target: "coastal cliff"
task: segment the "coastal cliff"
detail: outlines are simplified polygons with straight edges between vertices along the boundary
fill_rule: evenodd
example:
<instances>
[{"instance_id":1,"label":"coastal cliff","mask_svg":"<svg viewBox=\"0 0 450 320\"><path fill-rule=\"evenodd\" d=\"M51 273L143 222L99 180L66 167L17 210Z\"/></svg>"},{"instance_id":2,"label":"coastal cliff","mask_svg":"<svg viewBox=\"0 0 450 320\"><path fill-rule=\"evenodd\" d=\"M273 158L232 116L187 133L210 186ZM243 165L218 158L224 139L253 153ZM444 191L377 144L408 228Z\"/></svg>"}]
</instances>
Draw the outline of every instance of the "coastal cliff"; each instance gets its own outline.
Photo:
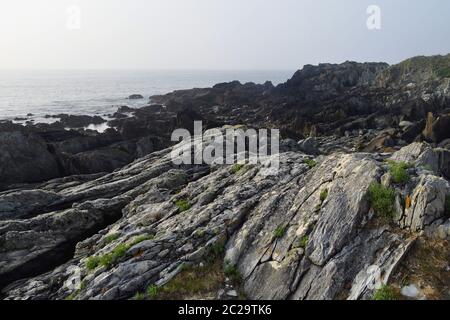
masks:
<instances>
[{"instance_id":1,"label":"coastal cliff","mask_svg":"<svg viewBox=\"0 0 450 320\"><path fill-rule=\"evenodd\" d=\"M282 85L230 82L208 88L177 91L152 98L149 107L129 111L130 117L117 117L105 133L62 129L60 124L19 126L11 123L0 124L0 252L0 288L4 299L323 299L369 299L378 298L449 299L450 180L450 56L412 58L398 65L347 62L337 65L306 66ZM263 175L264 164L228 165L175 165L170 153L183 145L170 142L170 133L177 128L192 130L194 120L201 120L206 129L244 126L251 128L277 128L281 130L280 165L277 175ZM377 286L371 283L374 269Z\"/></svg>"}]
</instances>

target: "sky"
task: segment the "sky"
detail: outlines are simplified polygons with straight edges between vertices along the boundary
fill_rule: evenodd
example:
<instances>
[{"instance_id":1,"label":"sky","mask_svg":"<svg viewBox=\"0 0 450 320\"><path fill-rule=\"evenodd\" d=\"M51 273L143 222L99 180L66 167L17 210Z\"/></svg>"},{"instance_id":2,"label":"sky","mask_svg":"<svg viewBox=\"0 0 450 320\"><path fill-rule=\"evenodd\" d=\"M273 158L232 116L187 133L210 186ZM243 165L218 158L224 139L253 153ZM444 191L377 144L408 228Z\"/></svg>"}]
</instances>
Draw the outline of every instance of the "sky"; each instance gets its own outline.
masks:
<instances>
[{"instance_id":1,"label":"sky","mask_svg":"<svg viewBox=\"0 0 450 320\"><path fill-rule=\"evenodd\" d=\"M103 69L262 70L295 70L304 65L324 62L339 63L347 60L362 61L383 61L393 64L415 55L429 55L450 53L450 1L445 0L269 0L0 0L0 69ZM371 15L366 12L369 5L378 5L381 29L369 29L366 22Z\"/></svg>"}]
</instances>

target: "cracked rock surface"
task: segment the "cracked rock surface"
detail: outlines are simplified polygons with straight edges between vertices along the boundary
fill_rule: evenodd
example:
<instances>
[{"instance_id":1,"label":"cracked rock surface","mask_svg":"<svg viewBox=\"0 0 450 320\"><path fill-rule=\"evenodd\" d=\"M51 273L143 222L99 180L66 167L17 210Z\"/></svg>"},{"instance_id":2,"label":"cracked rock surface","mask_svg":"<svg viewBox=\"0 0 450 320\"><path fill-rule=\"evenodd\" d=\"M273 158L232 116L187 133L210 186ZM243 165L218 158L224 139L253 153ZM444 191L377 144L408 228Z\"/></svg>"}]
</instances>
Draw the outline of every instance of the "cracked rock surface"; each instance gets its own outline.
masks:
<instances>
[{"instance_id":1,"label":"cracked rock surface","mask_svg":"<svg viewBox=\"0 0 450 320\"><path fill-rule=\"evenodd\" d=\"M386 172L385 155L362 153L335 153L315 158L316 166L308 164L309 155L297 151L281 152L279 174L269 176L263 165L246 165L239 169L226 165L175 165L171 160L171 148L153 153L109 174L96 176L58 179L29 189L21 189L0 193L0 272L3 299L63 299L69 296L76 299L128 299L152 285L162 287L167 284L188 265L203 263L216 248L223 248L223 264L236 267L242 278L242 289L248 299L370 299L375 291L370 285L368 269L373 265L379 268L383 280L386 284L422 230L446 224L446 200L450 193L448 181L442 176L442 163L437 160L435 169L423 171L421 159L435 159L428 155L439 152L425 144L413 144L391 156L399 161L407 156L410 163L416 161L410 185L395 188L399 198L411 196L411 204L407 209L400 200L397 224L381 222L371 207L368 195L369 185L380 180ZM69 283L74 276L83 284L75 288Z\"/></svg>"}]
</instances>

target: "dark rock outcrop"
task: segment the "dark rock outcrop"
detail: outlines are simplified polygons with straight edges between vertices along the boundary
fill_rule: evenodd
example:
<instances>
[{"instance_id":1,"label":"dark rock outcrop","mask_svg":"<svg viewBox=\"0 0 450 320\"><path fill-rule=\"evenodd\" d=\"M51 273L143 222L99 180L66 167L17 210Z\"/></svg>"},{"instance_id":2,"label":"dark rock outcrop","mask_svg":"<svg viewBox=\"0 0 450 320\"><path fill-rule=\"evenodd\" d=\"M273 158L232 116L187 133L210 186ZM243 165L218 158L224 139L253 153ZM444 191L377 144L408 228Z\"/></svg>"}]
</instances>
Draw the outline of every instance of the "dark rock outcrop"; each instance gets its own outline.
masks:
<instances>
[{"instance_id":1,"label":"dark rock outcrop","mask_svg":"<svg viewBox=\"0 0 450 320\"><path fill-rule=\"evenodd\" d=\"M129 96L128 99L133 100L144 99L144 97L142 95L138 94L133 94Z\"/></svg>"},{"instance_id":2,"label":"dark rock outcrop","mask_svg":"<svg viewBox=\"0 0 450 320\"><path fill-rule=\"evenodd\" d=\"M50 151L45 141L35 134L16 131L10 132L0 132L0 182L2 185L10 183L33 182L38 182L51 179L60 176L60 173L56 158Z\"/></svg>"}]
</instances>

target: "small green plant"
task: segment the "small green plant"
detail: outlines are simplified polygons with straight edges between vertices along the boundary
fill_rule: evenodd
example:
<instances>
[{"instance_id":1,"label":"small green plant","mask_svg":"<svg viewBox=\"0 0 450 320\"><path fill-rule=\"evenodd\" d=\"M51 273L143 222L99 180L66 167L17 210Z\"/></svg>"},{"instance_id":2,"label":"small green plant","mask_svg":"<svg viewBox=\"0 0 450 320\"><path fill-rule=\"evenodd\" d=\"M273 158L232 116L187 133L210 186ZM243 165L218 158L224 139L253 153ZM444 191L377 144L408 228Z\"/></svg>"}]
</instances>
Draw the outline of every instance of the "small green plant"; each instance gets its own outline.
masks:
<instances>
[{"instance_id":1,"label":"small green plant","mask_svg":"<svg viewBox=\"0 0 450 320\"><path fill-rule=\"evenodd\" d=\"M100 265L108 268L110 267L117 262L120 258L124 256L130 247L130 246L125 244L121 244L117 246L116 246L111 253L107 254L104 255L100 257Z\"/></svg>"},{"instance_id":2,"label":"small green plant","mask_svg":"<svg viewBox=\"0 0 450 320\"><path fill-rule=\"evenodd\" d=\"M328 189L325 189L321 191L320 196L320 201L323 202L327 199L328 195Z\"/></svg>"},{"instance_id":3,"label":"small green plant","mask_svg":"<svg viewBox=\"0 0 450 320\"><path fill-rule=\"evenodd\" d=\"M317 164L317 162L311 159L305 159L304 162L305 163L309 166L310 169L314 168Z\"/></svg>"},{"instance_id":4,"label":"small green plant","mask_svg":"<svg viewBox=\"0 0 450 320\"><path fill-rule=\"evenodd\" d=\"M144 241L151 240L155 239L154 238L154 235L140 235L133 239L129 245L130 248Z\"/></svg>"},{"instance_id":5,"label":"small green plant","mask_svg":"<svg viewBox=\"0 0 450 320\"><path fill-rule=\"evenodd\" d=\"M92 256L88 258L86 262L86 266L88 270L92 270L96 269L99 264L100 260L100 258L96 256Z\"/></svg>"},{"instance_id":6,"label":"small green plant","mask_svg":"<svg viewBox=\"0 0 450 320\"><path fill-rule=\"evenodd\" d=\"M155 285L152 285L147 288L147 294L150 299L155 299L157 296L159 291L159 287Z\"/></svg>"},{"instance_id":7,"label":"small green plant","mask_svg":"<svg viewBox=\"0 0 450 320\"><path fill-rule=\"evenodd\" d=\"M309 240L309 236L307 235L303 236L299 241L299 247L305 249L307 246Z\"/></svg>"},{"instance_id":8,"label":"small green plant","mask_svg":"<svg viewBox=\"0 0 450 320\"><path fill-rule=\"evenodd\" d=\"M64 300L71 301L75 299L78 293L79 292L75 292L71 294L64 298Z\"/></svg>"},{"instance_id":9,"label":"small green plant","mask_svg":"<svg viewBox=\"0 0 450 320\"><path fill-rule=\"evenodd\" d=\"M219 242L214 243L210 248L209 251L209 253L206 260L207 260L208 263L212 263L216 261L217 259L222 257L225 251L225 248L223 243L219 241Z\"/></svg>"},{"instance_id":10,"label":"small green plant","mask_svg":"<svg viewBox=\"0 0 450 320\"><path fill-rule=\"evenodd\" d=\"M191 207L190 203L186 200L182 199L175 202L175 204L178 208L180 212L183 212L189 210Z\"/></svg>"},{"instance_id":11,"label":"small green plant","mask_svg":"<svg viewBox=\"0 0 450 320\"><path fill-rule=\"evenodd\" d=\"M398 300L400 299L400 295L395 289L390 286L386 285L384 285L379 289L375 291L373 298L375 300Z\"/></svg>"},{"instance_id":12,"label":"small green plant","mask_svg":"<svg viewBox=\"0 0 450 320\"><path fill-rule=\"evenodd\" d=\"M392 219L394 215L395 211L395 190L391 188L385 187L378 183L372 183L369 188L369 198L372 206L376 213L384 219L388 221Z\"/></svg>"},{"instance_id":13,"label":"small green plant","mask_svg":"<svg viewBox=\"0 0 450 320\"><path fill-rule=\"evenodd\" d=\"M119 234L115 233L113 234L109 234L111 235L106 236L105 241L106 244L110 244L111 243L119 238Z\"/></svg>"},{"instance_id":14,"label":"small green plant","mask_svg":"<svg viewBox=\"0 0 450 320\"><path fill-rule=\"evenodd\" d=\"M441 68L437 71L437 75L442 78L450 78L450 67L443 67Z\"/></svg>"},{"instance_id":15,"label":"small green plant","mask_svg":"<svg viewBox=\"0 0 450 320\"><path fill-rule=\"evenodd\" d=\"M234 174L238 173L244 166L244 164L237 164L233 165L233 166L231 170Z\"/></svg>"},{"instance_id":16,"label":"small green plant","mask_svg":"<svg viewBox=\"0 0 450 320\"><path fill-rule=\"evenodd\" d=\"M284 226L281 225L277 227L274 231L274 237L277 238L282 238L284 236L286 229Z\"/></svg>"},{"instance_id":17,"label":"small green plant","mask_svg":"<svg viewBox=\"0 0 450 320\"><path fill-rule=\"evenodd\" d=\"M408 168L411 166L405 162L399 162L389 161L389 171L391 175L394 182L395 183L399 184L403 184L409 181L410 180L410 176L408 172Z\"/></svg>"},{"instance_id":18,"label":"small green plant","mask_svg":"<svg viewBox=\"0 0 450 320\"><path fill-rule=\"evenodd\" d=\"M131 245L124 244L120 244L114 248L111 252L100 256L93 256L89 257L86 263L86 266L88 270L93 270L97 268L99 266L103 266L108 268L112 266L114 264L122 257L123 257L131 246Z\"/></svg>"},{"instance_id":19,"label":"small green plant","mask_svg":"<svg viewBox=\"0 0 450 320\"><path fill-rule=\"evenodd\" d=\"M242 279L241 275L239 271L236 266L230 264L226 264L224 268L224 274L228 277L234 282L236 283L240 283Z\"/></svg>"},{"instance_id":20,"label":"small green plant","mask_svg":"<svg viewBox=\"0 0 450 320\"><path fill-rule=\"evenodd\" d=\"M139 293L136 293L133 299L134 300L145 300L146 296L144 293L143 293L137 292Z\"/></svg>"}]
</instances>

